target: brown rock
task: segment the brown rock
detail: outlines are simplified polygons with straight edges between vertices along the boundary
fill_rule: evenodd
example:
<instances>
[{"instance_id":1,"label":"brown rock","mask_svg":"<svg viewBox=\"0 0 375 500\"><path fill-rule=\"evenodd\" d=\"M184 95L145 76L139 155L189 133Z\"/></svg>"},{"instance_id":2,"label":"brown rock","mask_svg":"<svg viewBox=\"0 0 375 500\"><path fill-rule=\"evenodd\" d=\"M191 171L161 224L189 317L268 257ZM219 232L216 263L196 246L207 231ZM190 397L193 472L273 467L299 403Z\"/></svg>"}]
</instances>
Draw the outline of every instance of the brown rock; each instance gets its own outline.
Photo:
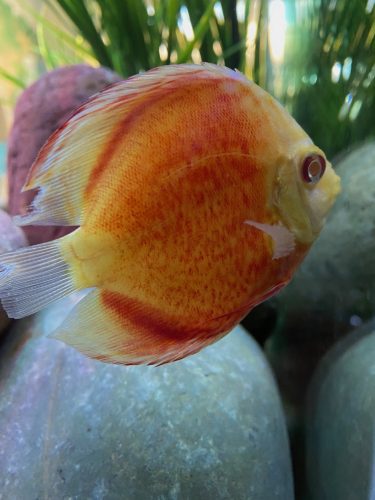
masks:
<instances>
[{"instance_id":1,"label":"brown rock","mask_svg":"<svg viewBox=\"0 0 375 500\"><path fill-rule=\"evenodd\" d=\"M109 85L122 79L117 75L106 68L94 68L84 65L76 65L56 69L44 75L22 93L16 105L14 123L8 141L8 156L7 163L9 187L9 211L12 215L25 213L35 194L34 192L20 193L28 172L40 149L47 139L57 128L63 124L74 110L91 96ZM29 226L24 229L30 244L44 242L61 236L71 231L72 228L63 227Z\"/></svg>"}]
</instances>

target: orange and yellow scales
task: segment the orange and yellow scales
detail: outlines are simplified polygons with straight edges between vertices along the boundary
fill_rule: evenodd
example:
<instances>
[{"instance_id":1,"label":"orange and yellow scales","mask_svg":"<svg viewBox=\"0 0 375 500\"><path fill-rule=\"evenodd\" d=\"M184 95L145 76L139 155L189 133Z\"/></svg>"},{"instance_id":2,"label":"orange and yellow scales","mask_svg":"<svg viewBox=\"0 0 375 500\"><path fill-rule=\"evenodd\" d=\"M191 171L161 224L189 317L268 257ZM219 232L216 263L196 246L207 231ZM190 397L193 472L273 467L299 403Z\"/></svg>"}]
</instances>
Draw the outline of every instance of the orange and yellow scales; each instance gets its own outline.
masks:
<instances>
[{"instance_id":1,"label":"orange and yellow scales","mask_svg":"<svg viewBox=\"0 0 375 500\"><path fill-rule=\"evenodd\" d=\"M339 191L339 180L324 155L279 103L240 73L218 66L205 64L168 66L137 75L98 94L80 108L46 143L32 168L25 189L39 188L39 192L28 214L18 217L18 224L53 224L79 226L74 232L60 239L1 256L0 296L8 315L17 318L37 311L48 303L77 289L90 289L54 335L91 357L109 362L125 364L162 364L192 354L226 334L255 306L286 285L321 230L325 218Z\"/></svg>"}]
</instances>

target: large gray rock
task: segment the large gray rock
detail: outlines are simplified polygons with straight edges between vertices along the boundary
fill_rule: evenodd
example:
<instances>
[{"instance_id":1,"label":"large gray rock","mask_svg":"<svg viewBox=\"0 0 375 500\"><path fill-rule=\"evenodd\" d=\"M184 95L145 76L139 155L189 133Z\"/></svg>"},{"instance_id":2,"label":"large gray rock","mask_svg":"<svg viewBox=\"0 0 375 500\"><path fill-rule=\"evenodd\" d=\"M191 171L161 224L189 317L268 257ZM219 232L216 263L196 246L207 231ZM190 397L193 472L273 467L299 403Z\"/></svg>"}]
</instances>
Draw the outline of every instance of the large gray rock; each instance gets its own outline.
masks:
<instances>
[{"instance_id":1,"label":"large gray rock","mask_svg":"<svg viewBox=\"0 0 375 500\"><path fill-rule=\"evenodd\" d=\"M354 333L334 347L319 366L311 387L307 412L307 475L311 500L367 500L375 498L375 334L375 320L359 331Z\"/></svg>"},{"instance_id":2,"label":"large gray rock","mask_svg":"<svg viewBox=\"0 0 375 500\"><path fill-rule=\"evenodd\" d=\"M134 499L214 499L293 500L291 468L286 429L278 394L272 375L261 351L255 342L240 328L219 342L200 353L177 363L160 367L126 367L103 364L89 359L57 341L45 337L60 321L71 301L65 300L36 316L16 323L0 353L0 497L19 499L47 498Z\"/></svg>"}]
</instances>

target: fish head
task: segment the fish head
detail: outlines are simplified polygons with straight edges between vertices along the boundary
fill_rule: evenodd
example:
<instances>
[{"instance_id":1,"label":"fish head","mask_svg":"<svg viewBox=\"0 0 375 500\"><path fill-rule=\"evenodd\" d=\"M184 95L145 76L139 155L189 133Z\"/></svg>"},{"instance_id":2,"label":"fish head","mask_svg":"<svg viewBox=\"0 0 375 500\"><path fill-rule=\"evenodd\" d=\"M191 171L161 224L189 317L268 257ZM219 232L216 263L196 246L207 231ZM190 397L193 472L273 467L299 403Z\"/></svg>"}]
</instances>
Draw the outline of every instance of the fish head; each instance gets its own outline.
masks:
<instances>
[{"instance_id":1,"label":"fish head","mask_svg":"<svg viewBox=\"0 0 375 500\"><path fill-rule=\"evenodd\" d=\"M316 239L324 225L327 216L340 190L340 179L333 169L331 164L326 158L323 152L308 138L305 141L298 143L292 153L280 159L274 186L273 201L279 212L282 222L294 234L295 240L304 245L310 245Z\"/></svg>"},{"instance_id":2,"label":"fish head","mask_svg":"<svg viewBox=\"0 0 375 500\"><path fill-rule=\"evenodd\" d=\"M340 191L340 179L333 169L322 150L314 144L310 137L281 104L252 81L250 85L253 101L249 100L248 112L254 114L254 109L259 115L252 133L257 139L260 146L258 151L261 170L267 172L266 179L266 189L268 194L269 222L281 224L292 233L295 242L308 247L316 239L324 225L326 218Z\"/></svg>"}]
</instances>

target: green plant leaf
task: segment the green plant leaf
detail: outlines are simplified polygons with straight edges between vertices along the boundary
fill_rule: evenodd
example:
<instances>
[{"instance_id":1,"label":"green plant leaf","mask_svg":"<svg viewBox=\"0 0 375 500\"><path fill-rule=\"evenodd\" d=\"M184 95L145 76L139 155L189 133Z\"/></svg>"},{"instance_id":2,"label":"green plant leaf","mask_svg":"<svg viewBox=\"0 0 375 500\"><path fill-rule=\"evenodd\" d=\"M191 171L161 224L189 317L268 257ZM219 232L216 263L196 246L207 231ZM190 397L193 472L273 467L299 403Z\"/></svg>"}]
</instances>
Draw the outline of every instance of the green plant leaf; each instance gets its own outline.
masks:
<instances>
[{"instance_id":1,"label":"green plant leaf","mask_svg":"<svg viewBox=\"0 0 375 500\"><path fill-rule=\"evenodd\" d=\"M168 53L167 62L170 63L170 59L172 50L176 39L176 34L178 14L181 4L180 0L170 0L167 7L166 12L166 25L168 28L168 36L167 47Z\"/></svg>"},{"instance_id":2,"label":"green plant leaf","mask_svg":"<svg viewBox=\"0 0 375 500\"><path fill-rule=\"evenodd\" d=\"M26 84L18 78L0 67L0 76L18 87L22 89L24 89L26 88Z\"/></svg>"},{"instance_id":3,"label":"green plant leaf","mask_svg":"<svg viewBox=\"0 0 375 500\"><path fill-rule=\"evenodd\" d=\"M92 19L92 17L87 9L84 0L78 2L73 0L56 0L68 16L77 27L83 37L87 40L101 65L109 67L113 67L111 58L107 48L102 39L101 35L97 30Z\"/></svg>"},{"instance_id":4,"label":"green plant leaf","mask_svg":"<svg viewBox=\"0 0 375 500\"><path fill-rule=\"evenodd\" d=\"M213 10L216 0L210 0L210 1L205 10L197 25L193 27L194 31L194 39L187 43L185 47L178 53L177 63L183 63L188 61L195 46L197 44L201 41L209 27L209 23Z\"/></svg>"},{"instance_id":5,"label":"green plant leaf","mask_svg":"<svg viewBox=\"0 0 375 500\"><path fill-rule=\"evenodd\" d=\"M39 25L43 26L43 30L49 30L61 45L70 47L75 54L86 62L94 63L95 59L92 50L84 45L84 43L78 41L76 36L74 36L67 31L62 30L54 23L41 14L29 4L19 0L25 11L30 14L37 24L37 30Z\"/></svg>"}]
</instances>

